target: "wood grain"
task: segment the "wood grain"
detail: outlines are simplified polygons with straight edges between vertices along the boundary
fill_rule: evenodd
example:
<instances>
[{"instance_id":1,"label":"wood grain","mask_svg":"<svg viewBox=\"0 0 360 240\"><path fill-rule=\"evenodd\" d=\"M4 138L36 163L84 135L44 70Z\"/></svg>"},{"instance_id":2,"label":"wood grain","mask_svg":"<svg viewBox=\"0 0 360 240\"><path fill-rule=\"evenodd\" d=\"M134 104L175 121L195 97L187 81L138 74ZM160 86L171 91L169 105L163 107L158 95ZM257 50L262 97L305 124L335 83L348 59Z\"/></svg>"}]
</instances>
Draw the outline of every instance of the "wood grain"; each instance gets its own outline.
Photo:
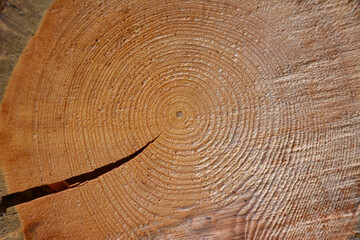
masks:
<instances>
[{"instance_id":1,"label":"wood grain","mask_svg":"<svg viewBox=\"0 0 360 240\"><path fill-rule=\"evenodd\" d=\"M24 0L1 0L0 3L0 80L0 100L1 100L12 71L27 42L37 29L40 22L45 11L49 6L52 1L50 0L38 0L34 1ZM5 216L0 216L0 239L23 239L22 229L20 220L15 209L11 207ZM7 188L2 173L2 169L0 169L0 197L7 195Z\"/></svg>"},{"instance_id":2,"label":"wood grain","mask_svg":"<svg viewBox=\"0 0 360 240\"><path fill-rule=\"evenodd\" d=\"M246 2L234 1L177 1L78 1L56 0L48 10L38 31L28 44L13 73L1 106L0 144L1 164L10 193L57 182L92 171L130 155L152 141L141 153L123 165L103 175L74 187L17 206L27 239L135 239L140 238L181 239L347 239L352 236L359 216L360 138L360 60L360 22L359 3L355 1Z\"/></svg>"}]
</instances>

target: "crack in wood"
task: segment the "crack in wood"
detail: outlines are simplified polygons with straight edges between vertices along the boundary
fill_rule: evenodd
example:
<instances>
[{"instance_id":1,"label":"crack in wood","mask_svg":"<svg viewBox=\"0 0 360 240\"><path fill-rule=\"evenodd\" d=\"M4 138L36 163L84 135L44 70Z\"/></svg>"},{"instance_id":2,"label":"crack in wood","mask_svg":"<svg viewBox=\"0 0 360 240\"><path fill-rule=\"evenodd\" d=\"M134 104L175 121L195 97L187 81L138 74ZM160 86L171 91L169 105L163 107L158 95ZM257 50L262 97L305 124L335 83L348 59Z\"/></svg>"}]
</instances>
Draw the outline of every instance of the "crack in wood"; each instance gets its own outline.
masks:
<instances>
[{"instance_id":1,"label":"crack in wood","mask_svg":"<svg viewBox=\"0 0 360 240\"><path fill-rule=\"evenodd\" d=\"M69 178L68 179L50 184L43 185L28 189L23 191L10 194L2 197L0 204L0 214L5 214L8 207L12 207L17 205L35 200L42 197L64 191L78 186L83 183L86 183L99 177L117 168L133 159L141 153L152 143L160 136L157 136L141 148L127 157L120 159L115 162L106 165L89 172L85 173Z\"/></svg>"}]
</instances>

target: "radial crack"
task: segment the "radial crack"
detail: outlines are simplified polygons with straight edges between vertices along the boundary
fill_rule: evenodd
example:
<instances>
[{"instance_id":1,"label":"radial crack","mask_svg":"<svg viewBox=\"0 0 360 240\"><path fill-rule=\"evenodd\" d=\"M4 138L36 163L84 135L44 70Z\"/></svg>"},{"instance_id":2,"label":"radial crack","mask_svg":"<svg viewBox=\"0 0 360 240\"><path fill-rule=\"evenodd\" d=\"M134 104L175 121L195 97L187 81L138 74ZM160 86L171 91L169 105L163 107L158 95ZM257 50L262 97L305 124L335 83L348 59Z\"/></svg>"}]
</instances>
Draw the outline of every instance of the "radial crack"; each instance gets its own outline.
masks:
<instances>
[{"instance_id":1,"label":"radial crack","mask_svg":"<svg viewBox=\"0 0 360 240\"><path fill-rule=\"evenodd\" d=\"M6 209L23 203L29 202L42 197L45 196L64 191L68 189L76 187L81 184L95 179L119 167L125 163L133 159L146 149L149 145L155 141L159 136L158 136L152 140L145 145L141 148L132 154L124 158L120 159L115 162L109 164L96 169L92 171L75 176L62 181L56 182L51 184L43 185L39 186L19 192L13 193L2 197L0 205L0 213L2 214L6 213Z\"/></svg>"}]
</instances>

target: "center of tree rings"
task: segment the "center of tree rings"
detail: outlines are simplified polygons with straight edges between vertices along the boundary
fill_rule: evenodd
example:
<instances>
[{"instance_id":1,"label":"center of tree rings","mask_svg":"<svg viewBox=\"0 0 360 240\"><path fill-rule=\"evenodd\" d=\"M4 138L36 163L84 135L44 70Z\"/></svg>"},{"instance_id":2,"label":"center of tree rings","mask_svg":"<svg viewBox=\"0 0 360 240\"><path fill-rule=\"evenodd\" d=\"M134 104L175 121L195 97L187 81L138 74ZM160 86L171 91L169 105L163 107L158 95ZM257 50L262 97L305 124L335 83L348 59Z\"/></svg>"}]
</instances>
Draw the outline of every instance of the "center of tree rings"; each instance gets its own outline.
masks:
<instances>
[{"instance_id":1,"label":"center of tree rings","mask_svg":"<svg viewBox=\"0 0 360 240\"><path fill-rule=\"evenodd\" d=\"M181 111L177 111L176 114L177 117L179 118L183 116L183 112Z\"/></svg>"}]
</instances>

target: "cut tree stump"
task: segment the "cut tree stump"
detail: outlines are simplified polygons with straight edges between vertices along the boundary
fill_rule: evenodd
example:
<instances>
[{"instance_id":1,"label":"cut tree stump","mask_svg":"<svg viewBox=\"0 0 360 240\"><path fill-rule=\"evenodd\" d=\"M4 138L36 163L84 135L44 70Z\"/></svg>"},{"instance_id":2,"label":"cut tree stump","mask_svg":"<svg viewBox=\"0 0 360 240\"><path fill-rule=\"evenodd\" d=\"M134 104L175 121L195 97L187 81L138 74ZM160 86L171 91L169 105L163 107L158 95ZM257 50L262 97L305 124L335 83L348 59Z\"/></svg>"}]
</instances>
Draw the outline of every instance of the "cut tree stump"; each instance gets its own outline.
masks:
<instances>
[{"instance_id":1,"label":"cut tree stump","mask_svg":"<svg viewBox=\"0 0 360 240\"><path fill-rule=\"evenodd\" d=\"M26 239L300 239L357 239L360 196L360 3L356 1L276 1L188 0L146 1L142 0L106 1L85 1L55 0L46 12L40 27L28 43L13 72L1 105L0 120L0 161L8 193L2 197L1 208L4 214L15 207L19 214Z\"/></svg>"}]
</instances>

